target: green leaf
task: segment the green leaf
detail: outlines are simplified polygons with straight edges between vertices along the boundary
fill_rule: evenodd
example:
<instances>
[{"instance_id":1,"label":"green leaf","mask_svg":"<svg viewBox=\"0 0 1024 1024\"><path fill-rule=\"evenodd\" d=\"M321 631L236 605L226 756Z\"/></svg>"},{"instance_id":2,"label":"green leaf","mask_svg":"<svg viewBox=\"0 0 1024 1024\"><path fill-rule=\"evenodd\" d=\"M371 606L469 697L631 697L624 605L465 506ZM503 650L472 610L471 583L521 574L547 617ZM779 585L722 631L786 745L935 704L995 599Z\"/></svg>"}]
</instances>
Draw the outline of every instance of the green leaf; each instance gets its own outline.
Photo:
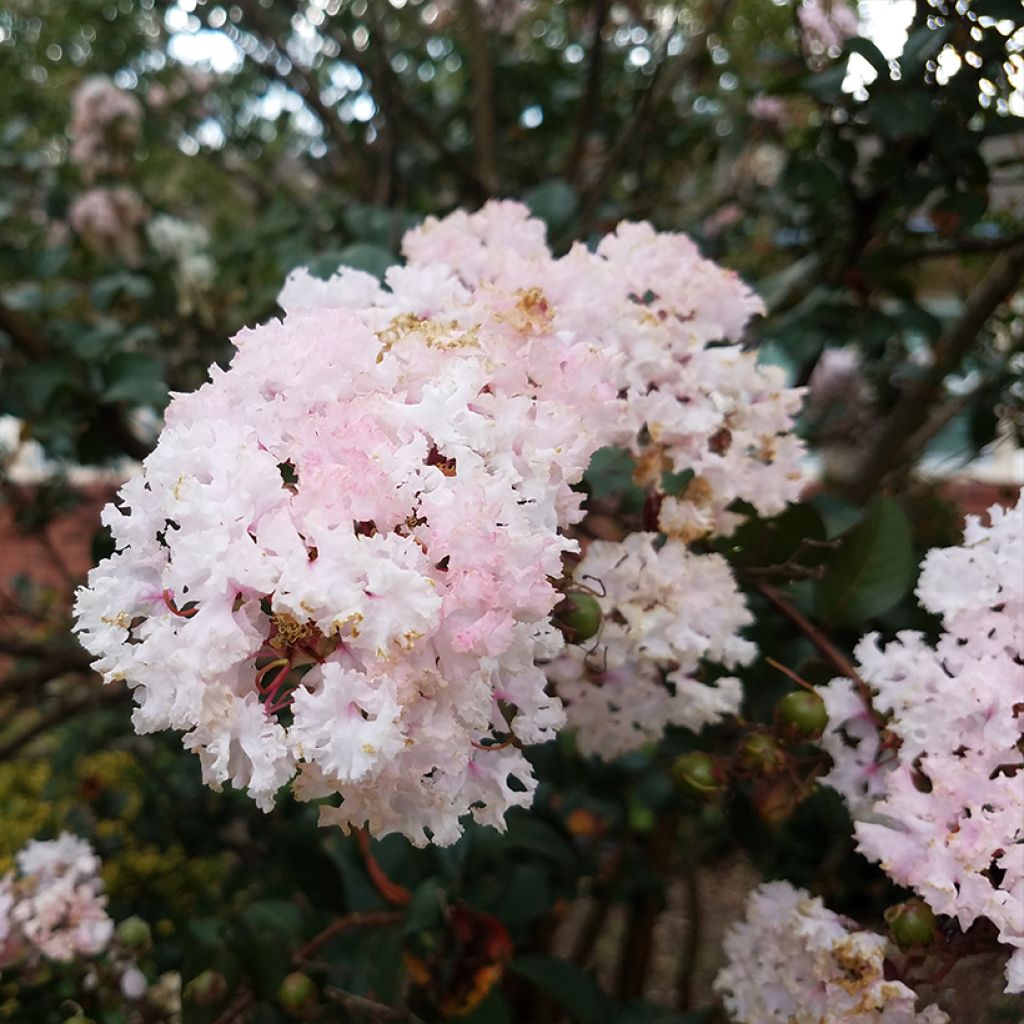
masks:
<instances>
[{"instance_id":1,"label":"green leaf","mask_svg":"<svg viewBox=\"0 0 1024 1024\"><path fill-rule=\"evenodd\" d=\"M579 197L575 189L566 182L559 179L555 179L540 184L526 193L523 200L534 215L546 223L549 233L559 232L570 224L579 209Z\"/></svg>"},{"instance_id":2,"label":"green leaf","mask_svg":"<svg viewBox=\"0 0 1024 1024\"><path fill-rule=\"evenodd\" d=\"M844 534L838 547L815 591L818 616L825 626L850 625L882 614L897 604L908 592L914 577L914 558L909 521L900 506L890 498L877 497L868 507L861 522Z\"/></svg>"},{"instance_id":3,"label":"green leaf","mask_svg":"<svg viewBox=\"0 0 1024 1024\"><path fill-rule=\"evenodd\" d=\"M509 929L518 930L541 918L551 911L554 902L548 869L538 864L515 865L506 879L503 897L496 914Z\"/></svg>"},{"instance_id":4,"label":"green leaf","mask_svg":"<svg viewBox=\"0 0 1024 1024\"><path fill-rule=\"evenodd\" d=\"M345 227L357 242L370 244L389 251L396 240L402 235L422 222L422 217L404 210L364 203L349 203L342 212L341 218Z\"/></svg>"},{"instance_id":5,"label":"green leaf","mask_svg":"<svg viewBox=\"0 0 1024 1024\"><path fill-rule=\"evenodd\" d=\"M499 844L503 852L513 853L518 858L522 853L534 854L560 866L571 868L576 864L576 858L572 849L558 831L542 820L522 814L510 816L509 829Z\"/></svg>"},{"instance_id":6,"label":"green leaf","mask_svg":"<svg viewBox=\"0 0 1024 1024\"><path fill-rule=\"evenodd\" d=\"M35 363L5 374L0 405L3 410L21 418L37 417L43 413L58 391L64 388L75 388L76 376L71 365L65 362L49 361L44 363Z\"/></svg>"},{"instance_id":7,"label":"green leaf","mask_svg":"<svg viewBox=\"0 0 1024 1024\"><path fill-rule=\"evenodd\" d=\"M824 98L841 93L841 88L847 74L847 63L844 59L834 63L824 71L814 75L806 80L806 88L817 97Z\"/></svg>"},{"instance_id":8,"label":"green leaf","mask_svg":"<svg viewBox=\"0 0 1024 1024\"><path fill-rule=\"evenodd\" d=\"M980 17L990 17L997 20L1008 20L1019 23L1023 20L1020 0L975 0L971 8L971 12Z\"/></svg>"},{"instance_id":9,"label":"green leaf","mask_svg":"<svg viewBox=\"0 0 1024 1024\"><path fill-rule=\"evenodd\" d=\"M727 549L732 561L739 566L772 566L790 562L800 551L802 564L812 564L814 551L803 546L804 540L825 541L825 527L817 510L810 504L793 504L773 519L751 518L741 525L729 540Z\"/></svg>"},{"instance_id":10,"label":"green leaf","mask_svg":"<svg viewBox=\"0 0 1024 1024\"><path fill-rule=\"evenodd\" d=\"M66 343L77 357L87 362L94 361L107 354L120 342L124 335L123 327L114 320L102 320L94 326L81 329L78 325L66 334Z\"/></svg>"},{"instance_id":11,"label":"green leaf","mask_svg":"<svg viewBox=\"0 0 1024 1024\"><path fill-rule=\"evenodd\" d=\"M644 491L633 483L634 462L631 455L624 450L610 447L600 449L594 453L583 478L592 497L596 499L618 497L623 508L637 510L643 505Z\"/></svg>"},{"instance_id":12,"label":"green leaf","mask_svg":"<svg viewBox=\"0 0 1024 1024\"><path fill-rule=\"evenodd\" d=\"M37 281L7 288L2 295L4 303L13 310L28 312L37 312L41 310L46 302L42 286Z\"/></svg>"},{"instance_id":13,"label":"green leaf","mask_svg":"<svg viewBox=\"0 0 1024 1024\"><path fill-rule=\"evenodd\" d=\"M922 66L941 50L951 33L953 27L951 23L937 28L922 27L916 30L909 36L899 60L902 67L906 69L917 66Z\"/></svg>"},{"instance_id":14,"label":"green leaf","mask_svg":"<svg viewBox=\"0 0 1024 1024\"><path fill-rule=\"evenodd\" d=\"M127 271L101 277L92 287L91 292L93 304L100 310L107 310L119 296L123 294L133 300L141 302L149 298L153 291L152 282L147 278Z\"/></svg>"},{"instance_id":15,"label":"green leaf","mask_svg":"<svg viewBox=\"0 0 1024 1024\"><path fill-rule=\"evenodd\" d=\"M162 367L158 360L142 353L118 353L109 360L103 370L104 387L100 396L104 402L123 402L133 405L154 405L162 407L167 402L168 388L163 379Z\"/></svg>"},{"instance_id":16,"label":"green leaf","mask_svg":"<svg viewBox=\"0 0 1024 1024\"><path fill-rule=\"evenodd\" d=\"M398 263L399 259L393 252L381 246L361 242L357 242L347 246L335 254L326 254L310 262L310 271L318 276L328 277L341 267L346 266L369 273L382 280L388 268Z\"/></svg>"},{"instance_id":17,"label":"green leaf","mask_svg":"<svg viewBox=\"0 0 1024 1024\"><path fill-rule=\"evenodd\" d=\"M431 877L418 886L407 909L405 918L402 924L402 933L406 935L441 927L444 919L444 893L439 879Z\"/></svg>"},{"instance_id":18,"label":"green leaf","mask_svg":"<svg viewBox=\"0 0 1024 1024\"><path fill-rule=\"evenodd\" d=\"M302 913L295 904L282 900L267 900L250 903L233 924L234 939L232 946L248 973L258 993L264 997L273 996L285 975L291 970L291 953L302 944L304 936Z\"/></svg>"},{"instance_id":19,"label":"green leaf","mask_svg":"<svg viewBox=\"0 0 1024 1024\"><path fill-rule=\"evenodd\" d=\"M873 93L868 104L868 112L879 132L887 138L896 139L921 137L929 133L937 117L937 109L930 93L905 88L898 90L884 90Z\"/></svg>"},{"instance_id":20,"label":"green leaf","mask_svg":"<svg viewBox=\"0 0 1024 1024\"><path fill-rule=\"evenodd\" d=\"M617 1008L613 1000L600 989L593 977L572 963L543 954L531 954L514 959L509 967L509 971L526 979L551 997L577 1021L581 1024L610 1024Z\"/></svg>"},{"instance_id":21,"label":"green leaf","mask_svg":"<svg viewBox=\"0 0 1024 1024\"><path fill-rule=\"evenodd\" d=\"M888 61L876 45L868 39L861 37L848 39L845 48L848 53L856 53L866 59L883 78L888 77L889 71L889 65Z\"/></svg>"}]
</instances>

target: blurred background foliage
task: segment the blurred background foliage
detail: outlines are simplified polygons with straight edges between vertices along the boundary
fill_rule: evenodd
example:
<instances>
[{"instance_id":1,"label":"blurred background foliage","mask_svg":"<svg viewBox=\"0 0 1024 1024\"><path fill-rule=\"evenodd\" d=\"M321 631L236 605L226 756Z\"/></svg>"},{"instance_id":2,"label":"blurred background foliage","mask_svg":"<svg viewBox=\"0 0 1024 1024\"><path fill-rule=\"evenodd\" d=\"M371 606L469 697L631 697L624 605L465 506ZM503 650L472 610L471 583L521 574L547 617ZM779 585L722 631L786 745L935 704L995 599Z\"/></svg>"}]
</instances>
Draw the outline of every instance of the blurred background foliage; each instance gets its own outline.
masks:
<instances>
[{"instance_id":1,"label":"blurred background foliage","mask_svg":"<svg viewBox=\"0 0 1024 1024\"><path fill-rule=\"evenodd\" d=\"M960 510L913 468L939 457L954 467L1024 430L1024 330L1018 286L1024 266L1024 31L1017 0L863 0L860 36L827 45L800 32L798 5L784 0L236 0L2 0L0 21L0 415L10 416L0 473L6 528L0 546L0 874L27 839L71 828L97 845L115 918L142 915L153 929L142 963L149 977L184 988L184 1020L436 1020L676 1023L717 1019L708 993L722 927L757 876L787 877L874 926L898 892L853 851L849 820L834 794L813 791L814 767L780 781L741 779L727 793L701 794L673 779L672 765L697 748L731 765L744 730L775 731L774 706L793 684L763 659L746 671L746 723L683 735L607 766L581 759L570 736L532 752L542 784L534 812L512 815L507 836L472 827L453 849L415 851L395 837L362 851L355 839L316 829L314 810L289 803L265 817L236 793L211 794L174 736L133 736L125 694L100 691L68 632L70 589L105 546L95 511L109 484L152 446L168 391L192 389L230 355L229 336L272 315L286 272L306 264L325 277L343 263L379 274L398 259L401 233L424 217L499 196L523 199L547 224L554 249L592 242L623 217L691 233L707 255L736 269L764 295L768 310L746 340L812 390L803 424L822 472L816 495L770 524L755 520L723 547L759 616L751 637L812 683L837 675L801 618L846 653L866 629L932 628L911 598L917 565L926 548L958 540ZM71 92L96 74L107 75L142 103L140 135L110 180L86 181L68 156ZM82 1007L94 1020L172 1020L175 1013L82 991L79 978L53 971L20 988L0 977L0 1020L59 1022ZM147 212L119 245L100 245L68 224L74 199L94 185L130 185ZM595 513L627 527L638 515L627 458L606 452L587 477ZM989 1016L956 1019L1011 1020L977 981L960 986ZM191 240L176 250L151 229L160 214L174 218ZM281 996L282 979L296 970L315 980L314 995ZM75 541L65 546L58 528L71 514Z\"/></svg>"}]
</instances>

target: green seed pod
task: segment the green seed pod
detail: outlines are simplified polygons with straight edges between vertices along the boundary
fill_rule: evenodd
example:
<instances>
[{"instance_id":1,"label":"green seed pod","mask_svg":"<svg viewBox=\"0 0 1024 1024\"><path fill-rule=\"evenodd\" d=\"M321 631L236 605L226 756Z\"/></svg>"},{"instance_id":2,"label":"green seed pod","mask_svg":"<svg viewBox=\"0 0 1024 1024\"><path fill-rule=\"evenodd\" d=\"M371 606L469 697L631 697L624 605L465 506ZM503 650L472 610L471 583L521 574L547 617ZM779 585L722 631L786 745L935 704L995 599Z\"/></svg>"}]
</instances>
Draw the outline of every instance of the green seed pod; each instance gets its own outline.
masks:
<instances>
[{"instance_id":1,"label":"green seed pod","mask_svg":"<svg viewBox=\"0 0 1024 1024\"><path fill-rule=\"evenodd\" d=\"M290 1014L301 1017L307 1015L316 1008L319 1000L319 994L316 984L308 975L300 972L292 972L283 979L277 993L277 1003Z\"/></svg>"},{"instance_id":2,"label":"green seed pod","mask_svg":"<svg viewBox=\"0 0 1024 1024\"><path fill-rule=\"evenodd\" d=\"M743 770L759 776L769 776L776 775L784 769L786 764L786 754L773 737L764 733L755 733L745 738L739 749L738 766Z\"/></svg>"},{"instance_id":3,"label":"green seed pod","mask_svg":"<svg viewBox=\"0 0 1024 1024\"><path fill-rule=\"evenodd\" d=\"M598 601L590 594L581 590L570 590L554 609L554 621L569 643L583 643L597 635L601 627L602 613Z\"/></svg>"},{"instance_id":4,"label":"green seed pod","mask_svg":"<svg viewBox=\"0 0 1024 1024\"><path fill-rule=\"evenodd\" d=\"M702 751L692 751L677 758L672 767L672 773L677 789L686 795L706 798L718 792L722 787L716 771L714 757Z\"/></svg>"},{"instance_id":5,"label":"green seed pod","mask_svg":"<svg viewBox=\"0 0 1024 1024\"><path fill-rule=\"evenodd\" d=\"M116 930L116 935L121 944L128 948L147 948L152 944L152 938L150 928L147 922L138 916L132 916L119 923Z\"/></svg>"},{"instance_id":6,"label":"green seed pod","mask_svg":"<svg viewBox=\"0 0 1024 1024\"><path fill-rule=\"evenodd\" d=\"M818 694L807 690L798 690L785 695L778 703L777 712L779 721L803 738L812 739L820 737L828 723L828 717L823 700Z\"/></svg>"},{"instance_id":7,"label":"green seed pod","mask_svg":"<svg viewBox=\"0 0 1024 1024\"><path fill-rule=\"evenodd\" d=\"M223 974L208 968L187 983L184 989L183 994L185 1000L202 1006L215 1006L224 1000L228 992L227 982Z\"/></svg>"},{"instance_id":8,"label":"green seed pod","mask_svg":"<svg viewBox=\"0 0 1024 1024\"><path fill-rule=\"evenodd\" d=\"M921 899L916 898L888 907L883 916L897 944L903 948L929 945L934 939L936 924L936 918L930 907Z\"/></svg>"}]
</instances>

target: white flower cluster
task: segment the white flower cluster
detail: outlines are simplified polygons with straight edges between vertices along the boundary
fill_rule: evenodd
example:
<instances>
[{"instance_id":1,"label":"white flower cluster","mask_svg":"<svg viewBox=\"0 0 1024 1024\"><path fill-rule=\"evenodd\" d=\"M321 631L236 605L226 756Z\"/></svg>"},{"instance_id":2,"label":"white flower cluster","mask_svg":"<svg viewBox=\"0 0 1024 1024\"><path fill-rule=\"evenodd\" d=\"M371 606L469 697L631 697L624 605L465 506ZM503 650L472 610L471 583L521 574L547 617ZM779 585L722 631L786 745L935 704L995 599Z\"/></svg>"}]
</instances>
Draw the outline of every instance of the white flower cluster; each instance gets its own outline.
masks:
<instances>
[{"instance_id":1,"label":"white flower cluster","mask_svg":"<svg viewBox=\"0 0 1024 1024\"><path fill-rule=\"evenodd\" d=\"M108 187L97 187L89 189L75 197L70 205L68 216L70 225L90 249L99 254L112 255L131 265L137 265L140 257L138 230L148 217L148 211L142 199L134 189L124 184Z\"/></svg>"},{"instance_id":2,"label":"white flower cluster","mask_svg":"<svg viewBox=\"0 0 1024 1024\"><path fill-rule=\"evenodd\" d=\"M195 308L197 296L207 289L213 281L215 271L213 261L208 251L210 243L209 233L203 225L187 221L165 214L158 214L146 224L146 237L153 250L160 256L173 262L175 281L179 297L179 312L186 316Z\"/></svg>"},{"instance_id":3,"label":"white flower cluster","mask_svg":"<svg viewBox=\"0 0 1024 1024\"><path fill-rule=\"evenodd\" d=\"M72 140L70 153L72 161L79 167L86 180L90 181L99 175L122 172L131 149L139 138L142 116L142 106L136 97L117 86L106 76L93 76L86 79L77 87L72 96L72 109L69 130Z\"/></svg>"},{"instance_id":4,"label":"white flower cluster","mask_svg":"<svg viewBox=\"0 0 1024 1024\"><path fill-rule=\"evenodd\" d=\"M132 150L139 137L143 108L136 97L118 87L106 76L94 76L84 80L73 93L69 133L72 139L71 160L78 166L85 181L92 182L98 177L123 177L131 170ZM69 207L68 221L87 247L99 255L112 256L132 266L139 262L140 252L138 230L148 216L147 206L134 188L126 184L91 187L74 198Z\"/></svg>"},{"instance_id":5,"label":"white flower cluster","mask_svg":"<svg viewBox=\"0 0 1024 1024\"><path fill-rule=\"evenodd\" d=\"M671 539L659 546L657 534L633 533L621 542L592 541L574 576L577 581L603 588L597 597L604 622L599 642L588 649L574 645L547 668L559 696L566 704L569 723L576 728L581 751L610 760L660 737L667 725L682 726L694 731L738 711L743 697L740 680L726 676L710 686L693 677L703 658L730 666L750 663L757 650L737 633L753 621L726 562L720 555L692 553L680 540Z\"/></svg>"},{"instance_id":6,"label":"white flower cluster","mask_svg":"<svg viewBox=\"0 0 1024 1024\"><path fill-rule=\"evenodd\" d=\"M108 946L115 926L105 911L106 898L102 893L102 882L98 876L100 862L88 842L65 832L53 841L30 841L16 856L17 871L0 877L0 967L11 962L40 955L55 961L68 961L81 956L95 956Z\"/></svg>"},{"instance_id":7,"label":"white flower cluster","mask_svg":"<svg viewBox=\"0 0 1024 1024\"><path fill-rule=\"evenodd\" d=\"M264 809L291 779L300 798L341 795L340 807L323 807L320 820L444 844L458 838L463 814L501 828L508 807L529 803L536 782L516 744L547 740L565 721L560 701L548 695L542 664L558 656L563 638L549 623L564 555L578 548L563 532L581 519L581 495L574 490L596 449L618 443L682 469L699 462L702 532L731 520L723 508L739 491L768 511L795 493L797 445L786 434L797 395L733 346L706 349L708 341L734 337L757 302L737 279L701 259L688 239L626 224L594 254L580 245L556 261L546 246L543 225L517 203L495 201L476 213L429 220L404 238L405 266L389 269L386 288L368 275L345 268L327 282L295 272L279 298L286 318L240 334L232 367L194 394L174 397L158 447L105 515L119 551L95 570L77 602L78 631L108 681L125 680L136 693L138 730L180 729L201 759L207 782L243 785ZM709 618L708 635L696 642L668 629L679 648L733 651ZM735 467L742 483L716 476L720 461ZM720 613L743 625L742 607Z\"/></svg>"},{"instance_id":8,"label":"white flower cluster","mask_svg":"<svg viewBox=\"0 0 1024 1024\"><path fill-rule=\"evenodd\" d=\"M915 1008L915 992L903 983L884 979L885 937L857 929L853 923L829 911L820 899L783 881L762 884L748 898L746 920L730 929L723 942L727 962L714 981L732 1018L740 1024L822 1024L841 1021L845 1024L945 1024L950 1018L934 1004L919 1012Z\"/></svg>"},{"instance_id":9,"label":"white flower cluster","mask_svg":"<svg viewBox=\"0 0 1024 1024\"><path fill-rule=\"evenodd\" d=\"M919 633L907 631L883 648L873 634L857 645L858 673L871 690L873 709L885 720L882 734L849 680L837 678L821 690L832 725L821 741L836 765L824 781L844 795L854 819L859 849L902 885L915 889L936 913L954 916L964 928L985 917L998 927L1000 940L1015 949L1007 966L1008 992L1024 992L1024 581L1024 497L1013 511L992 507L990 527L969 516L962 547L932 550L925 559L917 593L923 607L942 617L943 631L934 647Z\"/></svg>"}]
</instances>

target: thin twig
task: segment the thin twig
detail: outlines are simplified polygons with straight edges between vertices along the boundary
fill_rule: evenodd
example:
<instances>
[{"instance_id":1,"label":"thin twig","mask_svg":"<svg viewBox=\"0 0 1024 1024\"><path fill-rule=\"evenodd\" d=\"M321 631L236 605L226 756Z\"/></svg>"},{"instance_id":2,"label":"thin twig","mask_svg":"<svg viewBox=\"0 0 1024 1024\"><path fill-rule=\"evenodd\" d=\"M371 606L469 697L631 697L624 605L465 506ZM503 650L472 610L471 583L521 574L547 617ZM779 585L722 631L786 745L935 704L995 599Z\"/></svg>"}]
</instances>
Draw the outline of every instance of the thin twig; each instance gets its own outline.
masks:
<instances>
[{"instance_id":1,"label":"thin twig","mask_svg":"<svg viewBox=\"0 0 1024 1024\"><path fill-rule=\"evenodd\" d=\"M852 663L837 649L818 627L813 624L776 589L766 584L756 584L756 589L780 612L787 618L808 638L821 654L837 668L841 674L853 682L872 717L878 722L880 717L873 707L871 690L867 683L862 679Z\"/></svg>"},{"instance_id":2,"label":"thin twig","mask_svg":"<svg viewBox=\"0 0 1024 1024\"><path fill-rule=\"evenodd\" d=\"M795 672L775 659L769 656L765 656L765 661L774 668L780 671L798 685L805 689L814 692L814 687Z\"/></svg>"},{"instance_id":3,"label":"thin twig","mask_svg":"<svg viewBox=\"0 0 1024 1024\"><path fill-rule=\"evenodd\" d=\"M359 928L383 927L401 922L405 915L400 911L375 911L373 912L353 912L335 920L300 948L293 955L293 962L298 966L306 962L325 945L344 932Z\"/></svg>"},{"instance_id":4,"label":"thin twig","mask_svg":"<svg viewBox=\"0 0 1024 1024\"><path fill-rule=\"evenodd\" d=\"M395 1008L329 985L324 991L327 998L339 1004L348 1012L359 1014L363 1019L382 1024L391 1024L395 1022L409 1024L424 1024L423 1020L408 1010Z\"/></svg>"},{"instance_id":5,"label":"thin twig","mask_svg":"<svg viewBox=\"0 0 1024 1024\"><path fill-rule=\"evenodd\" d=\"M1001 254L972 292L961 315L941 336L935 347L931 368L916 384L908 387L887 419L879 437L846 490L846 494L851 500L861 503L871 496L890 473L915 457L917 452L907 444L927 421L932 409L942 392L947 376L956 370L977 339L988 320L1012 293L1024 274L1024 241Z\"/></svg>"}]
</instances>

